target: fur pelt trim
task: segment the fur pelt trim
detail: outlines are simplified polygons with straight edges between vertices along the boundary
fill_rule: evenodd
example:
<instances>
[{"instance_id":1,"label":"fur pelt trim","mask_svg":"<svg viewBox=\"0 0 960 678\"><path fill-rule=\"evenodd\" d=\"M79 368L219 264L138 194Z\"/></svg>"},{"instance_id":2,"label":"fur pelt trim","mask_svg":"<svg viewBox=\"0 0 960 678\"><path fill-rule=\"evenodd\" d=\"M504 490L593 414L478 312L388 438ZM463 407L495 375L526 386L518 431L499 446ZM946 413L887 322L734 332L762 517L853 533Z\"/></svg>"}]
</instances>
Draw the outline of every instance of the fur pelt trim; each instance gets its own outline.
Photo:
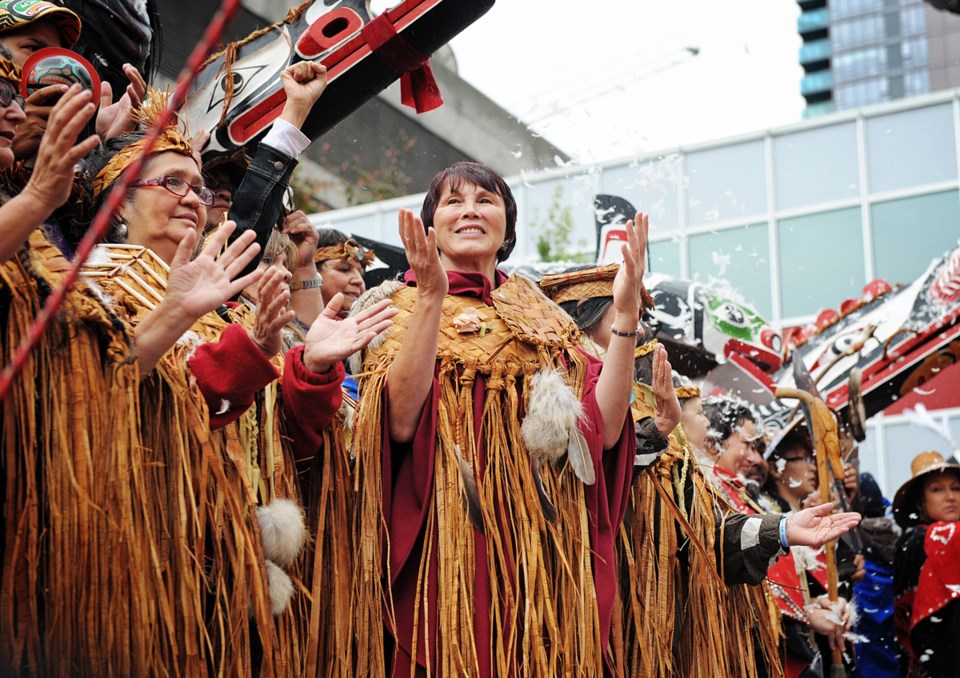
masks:
<instances>
[{"instance_id":1,"label":"fur pelt trim","mask_svg":"<svg viewBox=\"0 0 960 678\"><path fill-rule=\"evenodd\" d=\"M291 499L276 498L269 505L257 507L257 516L260 527L264 552L267 558L285 567L289 567L294 564L306 540L306 532L303 509Z\"/></svg>"},{"instance_id":2,"label":"fur pelt trim","mask_svg":"<svg viewBox=\"0 0 960 678\"><path fill-rule=\"evenodd\" d=\"M368 290L355 301L350 310L350 316L354 315L384 299L390 298L399 290L406 286L403 282L395 280L387 280L379 285ZM348 364L351 374L360 374L363 369L363 351L359 351L348 358ZM389 335L391 328L387 328L371 341L367 348L374 349L379 348Z\"/></svg>"},{"instance_id":3,"label":"fur pelt trim","mask_svg":"<svg viewBox=\"0 0 960 678\"><path fill-rule=\"evenodd\" d=\"M521 426L521 434L528 453L538 459L553 463L561 459L567 451L572 430L578 427L579 422L584 418L582 404L566 381L562 372L555 370L540 370L532 378L529 387L529 401L524 420Z\"/></svg>"},{"instance_id":4,"label":"fur pelt trim","mask_svg":"<svg viewBox=\"0 0 960 678\"><path fill-rule=\"evenodd\" d=\"M270 560L265 561L271 607L273 615L277 616L284 612L288 606L292 598L294 590L292 581L285 571L275 563Z\"/></svg>"}]
</instances>

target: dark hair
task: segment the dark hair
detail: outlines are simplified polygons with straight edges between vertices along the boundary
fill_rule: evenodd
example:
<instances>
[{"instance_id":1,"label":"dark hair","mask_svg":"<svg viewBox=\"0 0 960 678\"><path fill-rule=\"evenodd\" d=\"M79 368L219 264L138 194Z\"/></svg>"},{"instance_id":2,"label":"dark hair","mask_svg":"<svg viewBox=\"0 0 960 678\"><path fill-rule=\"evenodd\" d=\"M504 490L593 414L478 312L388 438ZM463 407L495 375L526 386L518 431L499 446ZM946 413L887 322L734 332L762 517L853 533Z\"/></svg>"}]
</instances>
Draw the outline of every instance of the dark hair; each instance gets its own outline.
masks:
<instances>
[{"instance_id":1,"label":"dark hair","mask_svg":"<svg viewBox=\"0 0 960 678\"><path fill-rule=\"evenodd\" d=\"M340 245L346 242L349 238L349 236L339 230L332 228L318 228L319 239L317 245L318 248Z\"/></svg>"},{"instance_id":2,"label":"dark hair","mask_svg":"<svg viewBox=\"0 0 960 678\"><path fill-rule=\"evenodd\" d=\"M563 302L559 305L573 320L581 331L587 332L599 322L600 322L613 302L613 297L595 297L585 300L581 303L577 300L571 300Z\"/></svg>"},{"instance_id":3,"label":"dark hair","mask_svg":"<svg viewBox=\"0 0 960 678\"><path fill-rule=\"evenodd\" d=\"M753 411L744 401L724 396L713 396L702 400L703 412L710 422L710 429L717 434L716 441L718 445L724 443L744 422L757 423L757 418Z\"/></svg>"},{"instance_id":4,"label":"dark hair","mask_svg":"<svg viewBox=\"0 0 960 678\"><path fill-rule=\"evenodd\" d=\"M79 243L92 220L113 190L113 184L94 199L92 188L93 182L97 175L118 152L128 145L137 142L145 137L145 132L132 132L111 139L90 153L80 164L79 179L83 189L83 194L88 202L87 208L83 211L90 217L86 222L81 220L75 223L68 223L64 233L71 246L75 247ZM105 238L106 242L119 242L112 228L107 233ZM146 157L145 162L150 160ZM114 219L117 223L115 214Z\"/></svg>"},{"instance_id":5,"label":"dark hair","mask_svg":"<svg viewBox=\"0 0 960 678\"><path fill-rule=\"evenodd\" d=\"M445 188L457 189L464 183L472 184L501 196L505 202L506 222L506 230L503 244L497 253L497 261L506 261L516 244L517 203L510 188L502 177L493 169L483 164L472 162L457 162L438 173L433 179L425 197L421 212L421 219L426 230L433 226L433 218L442 193Z\"/></svg>"}]
</instances>

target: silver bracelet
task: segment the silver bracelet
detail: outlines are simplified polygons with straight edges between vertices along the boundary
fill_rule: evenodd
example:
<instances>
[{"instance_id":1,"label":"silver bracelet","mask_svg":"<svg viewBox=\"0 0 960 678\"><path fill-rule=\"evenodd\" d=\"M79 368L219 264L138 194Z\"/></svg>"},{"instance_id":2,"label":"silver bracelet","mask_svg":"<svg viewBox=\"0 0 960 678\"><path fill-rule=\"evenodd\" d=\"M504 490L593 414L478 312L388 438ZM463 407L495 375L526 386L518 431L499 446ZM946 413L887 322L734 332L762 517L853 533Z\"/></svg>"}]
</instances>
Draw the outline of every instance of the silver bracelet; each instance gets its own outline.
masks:
<instances>
[{"instance_id":1,"label":"silver bracelet","mask_svg":"<svg viewBox=\"0 0 960 678\"><path fill-rule=\"evenodd\" d=\"M321 287L323 283L322 277L318 277L305 281L295 281L290 284L289 288L291 292L303 289L312 289Z\"/></svg>"}]
</instances>

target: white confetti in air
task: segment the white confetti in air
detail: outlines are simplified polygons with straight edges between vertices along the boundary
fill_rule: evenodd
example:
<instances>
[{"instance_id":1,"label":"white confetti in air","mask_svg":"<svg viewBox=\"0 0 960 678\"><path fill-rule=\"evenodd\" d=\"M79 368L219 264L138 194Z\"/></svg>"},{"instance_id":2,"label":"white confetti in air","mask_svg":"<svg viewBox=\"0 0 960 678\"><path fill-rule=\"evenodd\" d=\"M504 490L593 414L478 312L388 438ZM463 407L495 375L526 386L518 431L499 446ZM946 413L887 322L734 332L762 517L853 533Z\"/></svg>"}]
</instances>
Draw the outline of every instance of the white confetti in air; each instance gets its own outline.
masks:
<instances>
[{"instance_id":1,"label":"white confetti in air","mask_svg":"<svg viewBox=\"0 0 960 678\"><path fill-rule=\"evenodd\" d=\"M791 479L788 484L790 488L794 488L798 487L802 484L802 480Z\"/></svg>"},{"instance_id":2,"label":"white confetti in air","mask_svg":"<svg viewBox=\"0 0 960 678\"><path fill-rule=\"evenodd\" d=\"M230 401L222 398L220 409L216 413L216 415L221 415L226 413L230 409L231 405Z\"/></svg>"},{"instance_id":3,"label":"white confetti in air","mask_svg":"<svg viewBox=\"0 0 960 678\"><path fill-rule=\"evenodd\" d=\"M727 254L722 254L718 252L712 252L712 258L713 264L718 267L717 276L724 276L731 263L731 255Z\"/></svg>"}]
</instances>

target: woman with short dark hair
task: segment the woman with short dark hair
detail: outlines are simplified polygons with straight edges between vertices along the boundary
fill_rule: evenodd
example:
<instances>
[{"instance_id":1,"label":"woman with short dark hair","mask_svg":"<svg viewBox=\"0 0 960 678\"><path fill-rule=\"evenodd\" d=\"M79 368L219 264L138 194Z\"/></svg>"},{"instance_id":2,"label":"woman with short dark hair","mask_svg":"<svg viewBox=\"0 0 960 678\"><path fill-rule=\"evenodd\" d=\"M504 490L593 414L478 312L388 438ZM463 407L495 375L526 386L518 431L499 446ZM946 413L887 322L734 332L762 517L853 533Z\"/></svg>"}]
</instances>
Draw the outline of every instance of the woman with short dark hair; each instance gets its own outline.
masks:
<instances>
[{"instance_id":1,"label":"woman with short dark hair","mask_svg":"<svg viewBox=\"0 0 960 678\"><path fill-rule=\"evenodd\" d=\"M359 370L362 396L354 439L367 544L388 539L383 585L388 602L386 625L394 652L386 651L385 670L395 675L531 675L602 674L607 654L615 584L613 547L632 475L635 441L628 410L647 224L628 222L624 264L613 283L615 333L603 363L582 351L579 332L570 319L531 282L496 269L515 245L516 203L507 183L491 168L475 163L457 163L435 176L424 202L422 221L406 210L400 211L400 233L411 268L404 281L372 289L367 298L390 296L400 310L394 330L371 345ZM359 622L372 633L383 611L380 580L362 580L366 613ZM371 550L363 564L371 572L379 571L380 553Z\"/></svg>"}]
</instances>

